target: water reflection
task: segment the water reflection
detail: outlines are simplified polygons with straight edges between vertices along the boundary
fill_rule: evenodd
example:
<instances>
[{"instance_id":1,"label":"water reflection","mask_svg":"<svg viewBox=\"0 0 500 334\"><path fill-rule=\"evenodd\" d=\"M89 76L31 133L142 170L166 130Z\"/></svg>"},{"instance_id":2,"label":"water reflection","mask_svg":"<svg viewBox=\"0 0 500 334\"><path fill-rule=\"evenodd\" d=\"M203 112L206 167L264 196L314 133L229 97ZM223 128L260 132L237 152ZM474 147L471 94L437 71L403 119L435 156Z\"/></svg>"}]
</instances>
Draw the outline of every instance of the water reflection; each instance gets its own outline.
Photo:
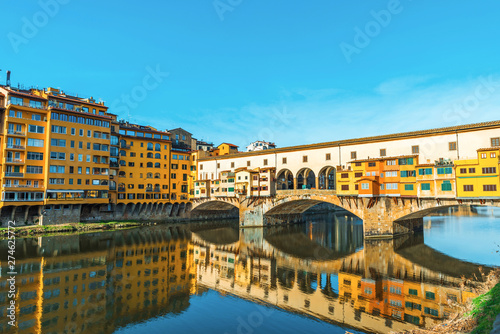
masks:
<instances>
[{"instance_id":1,"label":"water reflection","mask_svg":"<svg viewBox=\"0 0 500 334\"><path fill-rule=\"evenodd\" d=\"M313 218L306 225L240 230L232 224L211 228L201 225L168 227L162 226L122 231L17 240L17 285L20 291L16 296L19 333L111 333L127 325L143 322L147 323L148 319L174 316L188 309L195 294L203 296L208 289L288 311L307 315L340 326L378 333L431 325L452 313L454 303L462 303L474 296L474 288L482 278L478 266L441 255L423 244L423 236L381 241L362 241L362 223L348 216L325 216ZM7 323L7 287L4 279L0 286L0 332L7 332L11 329ZM0 241L0 254L6 254L6 241ZM461 275L477 279L464 282ZM295 326L289 319L281 326ZM2 278L7 271L2 261ZM192 314L192 321L196 321L197 314Z\"/></svg>"}]
</instances>

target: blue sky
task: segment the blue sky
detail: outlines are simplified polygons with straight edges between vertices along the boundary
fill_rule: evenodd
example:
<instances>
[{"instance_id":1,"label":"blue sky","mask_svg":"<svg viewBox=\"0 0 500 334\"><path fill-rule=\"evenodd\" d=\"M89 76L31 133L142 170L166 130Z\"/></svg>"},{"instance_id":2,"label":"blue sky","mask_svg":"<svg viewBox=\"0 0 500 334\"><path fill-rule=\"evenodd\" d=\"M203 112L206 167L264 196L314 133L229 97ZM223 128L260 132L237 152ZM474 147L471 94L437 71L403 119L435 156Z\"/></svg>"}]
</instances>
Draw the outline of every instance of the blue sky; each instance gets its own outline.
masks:
<instances>
[{"instance_id":1,"label":"blue sky","mask_svg":"<svg viewBox=\"0 0 500 334\"><path fill-rule=\"evenodd\" d=\"M59 87L68 92L101 99L122 118L162 129L185 128L197 138L219 143L224 141L243 146L256 139L275 141L278 147L500 119L497 111L500 104L499 19L500 1L467 2L418 0L380 1L215 0L143 1L46 0L2 3L0 81L5 82L5 70L12 70L12 82L43 87Z\"/></svg>"}]
</instances>

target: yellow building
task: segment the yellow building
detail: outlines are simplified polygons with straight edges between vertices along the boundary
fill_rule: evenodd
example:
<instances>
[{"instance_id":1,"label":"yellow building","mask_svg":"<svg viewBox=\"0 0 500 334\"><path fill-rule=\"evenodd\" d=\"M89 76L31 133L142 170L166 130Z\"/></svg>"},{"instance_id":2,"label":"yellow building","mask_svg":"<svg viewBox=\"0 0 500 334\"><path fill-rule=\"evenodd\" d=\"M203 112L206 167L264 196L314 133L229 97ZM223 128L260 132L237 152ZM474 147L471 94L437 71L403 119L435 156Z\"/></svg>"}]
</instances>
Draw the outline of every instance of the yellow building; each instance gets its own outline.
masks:
<instances>
[{"instance_id":1,"label":"yellow building","mask_svg":"<svg viewBox=\"0 0 500 334\"><path fill-rule=\"evenodd\" d=\"M33 90L34 94L46 98L48 102L46 151L45 155L46 167L44 171L47 193L45 202L47 210L56 210L61 209L60 205L101 204L108 204L109 175L110 125L113 117L107 114L107 107L91 98L85 99L67 95L57 89L49 88L45 90Z\"/></svg>"},{"instance_id":2,"label":"yellow building","mask_svg":"<svg viewBox=\"0 0 500 334\"><path fill-rule=\"evenodd\" d=\"M191 171L191 167L192 163L190 159L191 155L190 151L183 150L177 149L172 149L171 154L171 169L170 173L171 193L170 197L172 202L185 203L189 201L189 187Z\"/></svg>"},{"instance_id":3,"label":"yellow building","mask_svg":"<svg viewBox=\"0 0 500 334\"><path fill-rule=\"evenodd\" d=\"M456 196L455 173L454 163L451 161L440 160L433 163L420 164L416 166L417 172L416 180L417 182L417 193L418 197L445 198L453 198Z\"/></svg>"},{"instance_id":4,"label":"yellow building","mask_svg":"<svg viewBox=\"0 0 500 334\"><path fill-rule=\"evenodd\" d=\"M32 205L40 208L44 203L46 186L45 177L47 166L48 145L47 145L49 129L48 120L48 100L43 97L37 96L28 91L10 89L9 87L0 87L0 91L5 108L2 110L1 125L3 136L1 143L2 159L1 181L2 193L0 208L10 207L14 216L16 206ZM27 219L23 216L22 221Z\"/></svg>"},{"instance_id":5,"label":"yellow building","mask_svg":"<svg viewBox=\"0 0 500 334\"><path fill-rule=\"evenodd\" d=\"M171 144L169 132L159 131L153 127L121 122L114 125L111 141L112 145L111 154L112 182L112 188L117 188L116 203L121 204L151 203L155 204L166 203L170 202L170 180Z\"/></svg>"},{"instance_id":6,"label":"yellow building","mask_svg":"<svg viewBox=\"0 0 500 334\"><path fill-rule=\"evenodd\" d=\"M218 148L213 150L213 155L218 156L219 156L238 153L238 146L228 143L223 143L216 147Z\"/></svg>"},{"instance_id":7,"label":"yellow building","mask_svg":"<svg viewBox=\"0 0 500 334\"><path fill-rule=\"evenodd\" d=\"M473 198L487 199L492 197L496 197L500 196L499 177L499 159L500 149L497 147L477 149L477 159L463 160L459 160L455 161L457 178L457 197L462 199Z\"/></svg>"}]
</instances>

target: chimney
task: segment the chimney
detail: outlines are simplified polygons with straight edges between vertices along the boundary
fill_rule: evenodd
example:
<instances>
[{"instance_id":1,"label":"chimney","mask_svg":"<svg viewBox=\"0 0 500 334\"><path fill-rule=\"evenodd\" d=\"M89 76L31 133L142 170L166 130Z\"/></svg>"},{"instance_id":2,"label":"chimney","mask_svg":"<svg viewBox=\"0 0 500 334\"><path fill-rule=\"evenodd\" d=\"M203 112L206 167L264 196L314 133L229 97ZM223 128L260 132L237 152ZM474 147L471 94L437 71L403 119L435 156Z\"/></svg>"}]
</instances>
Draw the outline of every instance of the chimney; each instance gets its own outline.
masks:
<instances>
[{"instance_id":1,"label":"chimney","mask_svg":"<svg viewBox=\"0 0 500 334\"><path fill-rule=\"evenodd\" d=\"M6 73L7 73L6 82L6 86L9 87L11 86L11 82L10 77L11 71L8 70Z\"/></svg>"}]
</instances>

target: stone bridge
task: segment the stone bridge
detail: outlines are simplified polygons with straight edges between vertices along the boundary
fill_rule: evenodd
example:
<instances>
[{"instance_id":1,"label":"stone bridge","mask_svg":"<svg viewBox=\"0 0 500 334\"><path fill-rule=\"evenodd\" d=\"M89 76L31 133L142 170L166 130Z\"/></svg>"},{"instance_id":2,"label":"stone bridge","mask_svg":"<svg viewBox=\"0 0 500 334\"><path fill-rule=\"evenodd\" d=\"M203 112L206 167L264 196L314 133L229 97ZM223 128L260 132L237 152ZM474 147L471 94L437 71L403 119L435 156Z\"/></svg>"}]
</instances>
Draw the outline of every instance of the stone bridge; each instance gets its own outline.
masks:
<instances>
[{"instance_id":1,"label":"stone bridge","mask_svg":"<svg viewBox=\"0 0 500 334\"><path fill-rule=\"evenodd\" d=\"M279 190L275 196L269 197L211 197L194 199L193 204L192 216L201 215L207 212L211 213L239 210L240 227L255 227L286 223L301 222L303 213L321 203L328 203L349 212L363 220L364 236L368 238L375 237L391 237L416 231L423 230L423 217L448 207L463 206L491 206L500 207L500 199L482 200L458 200L454 198L418 198L338 196L335 190L316 190L304 189L302 190Z\"/></svg>"}]
</instances>

